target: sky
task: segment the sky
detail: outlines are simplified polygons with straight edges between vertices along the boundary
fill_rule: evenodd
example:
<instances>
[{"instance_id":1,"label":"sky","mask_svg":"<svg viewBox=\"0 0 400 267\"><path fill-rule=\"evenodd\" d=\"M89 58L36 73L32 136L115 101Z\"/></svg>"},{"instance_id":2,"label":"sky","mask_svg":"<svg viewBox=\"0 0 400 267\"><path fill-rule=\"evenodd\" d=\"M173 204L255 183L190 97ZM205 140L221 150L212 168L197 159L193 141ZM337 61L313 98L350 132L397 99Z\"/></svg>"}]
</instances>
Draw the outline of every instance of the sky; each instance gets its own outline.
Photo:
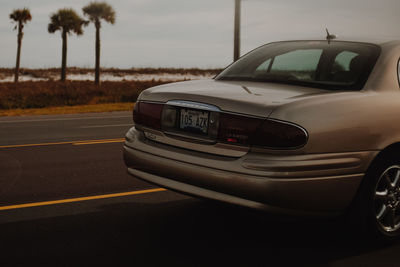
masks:
<instances>
[{"instance_id":1,"label":"sky","mask_svg":"<svg viewBox=\"0 0 400 267\"><path fill-rule=\"evenodd\" d=\"M112 25L103 22L101 32L101 66L109 68L156 67L193 68L223 68L233 61L233 38L234 0L115 0L107 2L116 10L116 23ZM325 38L325 27L340 37L383 38L400 39L400 0L247 0L242 0L241 37L241 55L263 44L273 41L297 39ZM25 26L20 67L37 68L59 67L61 63L61 36L59 32L50 35L47 30L50 15L61 8L73 8L83 16L82 7L88 4L91 0L1 0L0 19L0 67L15 67L17 34L8 15L15 9L26 7L30 9L33 19ZM71 35L68 40L68 66L93 67L94 61L95 29L92 23L84 29L84 36Z\"/></svg>"}]
</instances>

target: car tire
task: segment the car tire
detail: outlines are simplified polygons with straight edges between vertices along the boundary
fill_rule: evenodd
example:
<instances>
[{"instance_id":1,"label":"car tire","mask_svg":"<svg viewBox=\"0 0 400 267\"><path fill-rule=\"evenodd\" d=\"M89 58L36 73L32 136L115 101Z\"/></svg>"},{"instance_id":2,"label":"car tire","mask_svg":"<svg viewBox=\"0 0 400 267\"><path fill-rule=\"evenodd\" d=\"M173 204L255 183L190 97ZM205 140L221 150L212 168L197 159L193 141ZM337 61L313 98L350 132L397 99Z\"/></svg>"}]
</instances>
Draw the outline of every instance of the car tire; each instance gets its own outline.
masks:
<instances>
[{"instance_id":1,"label":"car tire","mask_svg":"<svg viewBox=\"0 0 400 267\"><path fill-rule=\"evenodd\" d=\"M350 222L352 225L352 229L357 229L359 233L366 233L371 237L380 241L392 241L400 238L400 153L392 153L382 156L375 160L369 168L363 180L356 198L349 213Z\"/></svg>"}]
</instances>

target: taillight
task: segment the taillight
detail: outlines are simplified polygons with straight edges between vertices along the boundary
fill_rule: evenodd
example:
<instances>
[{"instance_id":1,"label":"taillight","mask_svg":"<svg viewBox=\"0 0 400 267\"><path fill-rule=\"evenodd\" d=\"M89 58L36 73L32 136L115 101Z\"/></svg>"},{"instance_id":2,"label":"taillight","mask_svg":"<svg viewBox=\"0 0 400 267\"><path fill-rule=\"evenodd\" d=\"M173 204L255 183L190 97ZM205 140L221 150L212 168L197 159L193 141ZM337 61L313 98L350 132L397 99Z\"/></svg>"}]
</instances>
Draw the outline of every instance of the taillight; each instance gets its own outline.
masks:
<instances>
[{"instance_id":1,"label":"taillight","mask_svg":"<svg viewBox=\"0 0 400 267\"><path fill-rule=\"evenodd\" d=\"M243 145L265 147L275 149L282 149L297 148L305 145L307 141L307 134L305 130L298 126L288 123L276 120L255 118L231 114L221 113L219 121L218 141L234 144L239 144Z\"/></svg>"},{"instance_id":2,"label":"taillight","mask_svg":"<svg viewBox=\"0 0 400 267\"><path fill-rule=\"evenodd\" d=\"M251 117L236 114L222 113L211 113L209 125L215 125L215 129L210 127L208 137L219 142L241 145L262 147L276 149L286 149L303 147L306 143L308 138L307 132L301 127L291 123L272 119L267 119ZM161 103L141 102L137 102L134 108L133 115L133 119L136 125L142 126L158 130L164 129L169 129L176 130L177 109L169 106ZM218 128L218 135L216 133Z\"/></svg>"},{"instance_id":3,"label":"taillight","mask_svg":"<svg viewBox=\"0 0 400 267\"><path fill-rule=\"evenodd\" d=\"M308 137L307 132L302 128L296 125L276 120L267 119L256 132L252 137L252 145L258 146L262 146L272 148L282 148L280 149L296 148L304 146L306 144Z\"/></svg>"},{"instance_id":4,"label":"taillight","mask_svg":"<svg viewBox=\"0 0 400 267\"><path fill-rule=\"evenodd\" d=\"M231 143L235 144L250 145L251 140L250 139L252 134L256 132L256 131L260 126L262 124L263 120L257 118L253 118L237 115L231 114L221 113L219 119L219 129L217 138L219 141Z\"/></svg>"},{"instance_id":5,"label":"taillight","mask_svg":"<svg viewBox=\"0 0 400 267\"><path fill-rule=\"evenodd\" d=\"M135 105L133 113L133 119L136 125L139 125L155 129L161 129L161 121L162 113L164 105L163 104L155 103L141 102L137 102Z\"/></svg>"}]
</instances>

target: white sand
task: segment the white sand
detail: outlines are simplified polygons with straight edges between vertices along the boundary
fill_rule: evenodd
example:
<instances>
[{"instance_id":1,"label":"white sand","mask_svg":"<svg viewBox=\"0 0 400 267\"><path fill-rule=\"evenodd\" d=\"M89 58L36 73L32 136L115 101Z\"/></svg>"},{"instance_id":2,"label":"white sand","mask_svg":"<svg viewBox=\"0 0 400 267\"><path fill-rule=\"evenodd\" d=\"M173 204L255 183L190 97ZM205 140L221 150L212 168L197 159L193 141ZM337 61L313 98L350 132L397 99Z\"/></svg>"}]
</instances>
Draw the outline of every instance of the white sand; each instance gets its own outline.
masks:
<instances>
[{"instance_id":1,"label":"white sand","mask_svg":"<svg viewBox=\"0 0 400 267\"><path fill-rule=\"evenodd\" d=\"M124 81L122 80L131 81L135 81L158 80L166 81L185 80L208 79L212 78L215 75L204 75L182 74L171 74L167 73L151 74L146 74L124 75L113 75L112 73L108 73L104 72L106 73L101 73L100 77L101 81ZM94 81L94 73L80 74L67 74L67 80L82 81ZM50 79L48 78L39 78L33 77L29 75L19 75L19 81L45 81ZM14 76L0 76L0 82L14 82ZM54 80L59 80L59 75L50 77Z\"/></svg>"}]
</instances>

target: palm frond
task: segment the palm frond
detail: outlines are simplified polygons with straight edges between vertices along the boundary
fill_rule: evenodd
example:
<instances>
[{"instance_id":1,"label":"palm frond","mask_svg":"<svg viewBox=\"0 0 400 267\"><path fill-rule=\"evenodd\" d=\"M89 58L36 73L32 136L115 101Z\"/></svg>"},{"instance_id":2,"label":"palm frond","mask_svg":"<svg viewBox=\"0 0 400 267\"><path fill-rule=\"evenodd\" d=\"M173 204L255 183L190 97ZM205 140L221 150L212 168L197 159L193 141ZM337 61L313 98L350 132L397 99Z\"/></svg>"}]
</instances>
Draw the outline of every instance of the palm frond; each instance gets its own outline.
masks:
<instances>
[{"instance_id":1,"label":"palm frond","mask_svg":"<svg viewBox=\"0 0 400 267\"><path fill-rule=\"evenodd\" d=\"M75 11L75 10L69 8L59 9L56 13L53 13L50 17L50 22L48 25L48 31L49 33L53 33L58 30L62 30L68 33L74 33L78 35L79 35L83 34L83 30L82 27L87 25L88 22L81 18Z\"/></svg>"},{"instance_id":2,"label":"palm frond","mask_svg":"<svg viewBox=\"0 0 400 267\"><path fill-rule=\"evenodd\" d=\"M114 24L115 22L116 17L116 13L112 7L108 3L104 2L91 2L86 6L82 9L85 16L87 16L91 22L100 25L100 20L104 20L109 23Z\"/></svg>"},{"instance_id":3,"label":"palm frond","mask_svg":"<svg viewBox=\"0 0 400 267\"><path fill-rule=\"evenodd\" d=\"M10 15L9 13L9 18L14 21L19 23L24 24L33 19L29 9L28 8L24 8L22 9L15 9Z\"/></svg>"}]
</instances>

